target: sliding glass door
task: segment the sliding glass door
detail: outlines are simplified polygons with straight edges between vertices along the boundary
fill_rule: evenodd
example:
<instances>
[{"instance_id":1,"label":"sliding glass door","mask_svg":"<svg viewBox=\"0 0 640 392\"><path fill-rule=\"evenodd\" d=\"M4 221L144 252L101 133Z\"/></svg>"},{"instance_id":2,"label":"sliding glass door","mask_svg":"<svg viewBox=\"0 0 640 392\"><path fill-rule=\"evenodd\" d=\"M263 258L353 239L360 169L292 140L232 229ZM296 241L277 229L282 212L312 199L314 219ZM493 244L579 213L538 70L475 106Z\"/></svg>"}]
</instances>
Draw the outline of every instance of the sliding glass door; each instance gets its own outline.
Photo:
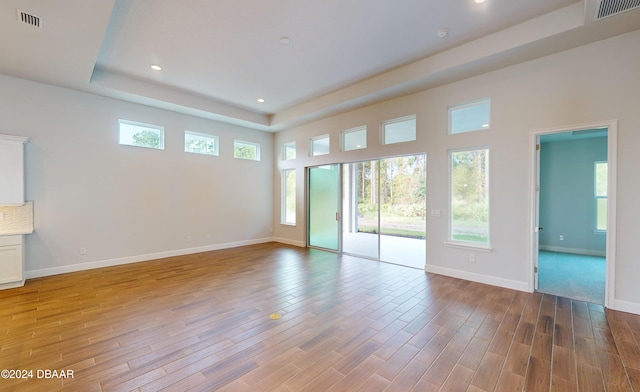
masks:
<instances>
[{"instance_id":1,"label":"sliding glass door","mask_svg":"<svg viewBox=\"0 0 640 392\"><path fill-rule=\"evenodd\" d=\"M343 223L342 227L343 243L343 252L374 259L379 259L379 223L378 180L379 175L378 166L378 160L343 164L343 199L342 208Z\"/></svg>"},{"instance_id":2,"label":"sliding glass door","mask_svg":"<svg viewBox=\"0 0 640 392\"><path fill-rule=\"evenodd\" d=\"M366 161L313 167L308 170L309 246L327 249L367 258L424 269L426 257L426 154L420 154Z\"/></svg>"},{"instance_id":3,"label":"sliding glass door","mask_svg":"<svg viewBox=\"0 0 640 392\"><path fill-rule=\"evenodd\" d=\"M308 242L309 246L321 248L334 251L339 251L340 231L340 212L340 164L335 164L308 168Z\"/></svg>"}]
</instances>

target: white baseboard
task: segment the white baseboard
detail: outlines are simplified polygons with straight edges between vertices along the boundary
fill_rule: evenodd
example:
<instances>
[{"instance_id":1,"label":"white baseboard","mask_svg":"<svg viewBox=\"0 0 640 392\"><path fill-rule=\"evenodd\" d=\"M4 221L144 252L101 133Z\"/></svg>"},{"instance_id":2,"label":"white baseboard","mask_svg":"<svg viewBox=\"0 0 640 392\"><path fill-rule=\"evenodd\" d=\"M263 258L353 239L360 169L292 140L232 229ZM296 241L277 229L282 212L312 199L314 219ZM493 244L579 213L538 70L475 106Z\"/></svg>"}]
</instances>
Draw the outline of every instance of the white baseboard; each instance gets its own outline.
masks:
<instances>
[{"instance_id":1,"label":"white baseboard","mask_svg":"<svg viewBox=\"0 0 640 392\"><path fill-rule=\"evenodd\" d=\"M276 240L270 237L265 238L250 240L210 245L199 247L180 249L140 255L104 260L83 263L49 268L35 270L25 271L25 278L29 279L66 273L105 267L148 261L158 259L185 255L204 252L257 244L275 241Z\"/></svg>"},{"instance_id":2,"label":"white baseboard","mask_svg":"<svg viewBox=\"0 0 640 392\"><path fill-rule=\"evenodd\" d=\"M301 247L306 247L306 243L305 241L301 241L293 240L285 238L278 237L274 237L273 236L272 241L290 245Z\"/></svg>"},{"instance_id":3,"label":"white baseboard","mask_svg":"<svg viewBox=\"0 0 640 392\"><path fill-rule=\"evenodd\" d=\"M595 256L604 257L606 256L606 251L593 250L574 248L561 247L555 246L539 245L539 249L545 251L549 251L554 252L575 254L591 256Z\"/></svg>"},{"instance_id":4,"label":"white baseboard","mask_svg":"<svg viewBox=\"0 0 640 392\"><path fill-rule=\"evenodd\" d=\"M614 306L613 310L614 310L640 315L640 303L621 300L614 300Z\"/></svg>"},{"instance_id":5,"label":"white baseboard","mask_svg":"<svg viewBox=\"0 0 640 392\"><path fill-rule=\"evenodd\" d=\"M523 282L506 279L480 274L437 266L427 264L424 271L447 276L480 283L526 292L530 292L527 282Z\"/></svg>"}]
</instances>

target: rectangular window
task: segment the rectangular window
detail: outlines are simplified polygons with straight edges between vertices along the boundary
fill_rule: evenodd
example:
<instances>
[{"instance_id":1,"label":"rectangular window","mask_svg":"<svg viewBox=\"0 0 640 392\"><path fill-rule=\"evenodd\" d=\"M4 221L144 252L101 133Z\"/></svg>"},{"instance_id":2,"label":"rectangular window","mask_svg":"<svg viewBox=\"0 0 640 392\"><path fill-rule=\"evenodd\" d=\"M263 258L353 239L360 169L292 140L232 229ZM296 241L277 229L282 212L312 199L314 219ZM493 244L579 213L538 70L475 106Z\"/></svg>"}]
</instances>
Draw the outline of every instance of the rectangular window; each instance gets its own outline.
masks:
<instances>
[{"instance_id":1,"label":"rectangular window","mask_svg":"<svg viewBox=\"0 0 640 392\"><path fill-rule=\"evenodd\" d=\"M363 149L367 147L367 131L365 126L355 128L346 130L341 133L342 139L342 147L343 151L349 151L359 149Z\"/></svg>"},{"instance_id":2,"label":"rectangular window","mask_svg":"<svg viewBox=\"0 0 640 392\"><path fill-rule=\"evenodd\" d=\"M485 245L489 245L489 149L472 149L474 150L450 151L450 240L457 242L465 242Z\"/></svg>"},{"instance_id":3,"label":"rectangular window","mask_svg":"<svg viewBox=\"0 0 640 392\"><path fill-rule=\"evenodd\" d=\"M164 150L164 128L161 126L152 125L119 119L119 144L126 145L158 149Z\"/></svg>"},{"instance_id":4,"label":"rectangular window","mask_svg":"<svg viewBox=\"0 0 640 392\"><path fill-rule=\"evenodd\" d=\"M236 140L234 140L234 158L251 160L260 161L260 144L251 142Z\"/></svg>"},{"instance_id":5,"label":"rectangular window","mask_svg":"<svg viewBox=\"0 0 640 392\"><path fill-rule=\"evenodd\" d=\"M383 144L391 144L412 141L416 140L416 116L409 116L386 121L382 123L382 130Z\"/></svg>"},{"instance_id":6,"label":"rectangular window","mask_svg":"<svg viewBox=\"0 0 640 392\"><path fill-rule=\"evenodd\" d=\"M448 109L449 119L449 133L454 134L480 130L489 129L490 125L490 99L455 106Z\"/></svg>"},{"instance_id":7,"label":"rectangular window","mask_svg":"<svg viewBox=\"0 0 640 392\"><path fill-rule=\"evenodd\" d=\"M329 135L324 135L311 139L310 140L310 155L313 156L324 155L329 154L330 150L330 139Z\"/></svg>"},{"instance_id":8,"label":"rectangular window","mask_svg":"<svg viewBox=\"0 0 640 392\"><path fill-rule=\"evenodd\" d=\"M283 151L283 159L286 160L291 160L296 158L296 143L294 142L289 142L291 143L287 143L283 144L282 153Z\"/></svg>"},{"instance_id":9,"label":"rectangular window","mask_svg":"<svg viewBox=\"0 0 640 392\"><path fill-rule=\"evenodd\" d=\"M608 171L608 162L595 162L595 188L594 186L596 205L596 230L601 231L607 231L607 201Z\"/></svg>"},{"instance_id":10,"label":"rectangular window","mask_svg":"<svg viewBox=\"0 0 640 392\"><path fill-rule=\"evenodd\" d=\"M185 131L184 151L186 152L210 155L219 155L219 140L217 136L198 133L189 131Z\"/></svg>"},{"instance_id":11,"label":"rectangular window","mask_svg":"<svg viewBox=\"0 0 640 392\"><path fill-rule=\"evenodd\" d=\"M281 209L282 213L282 223L286 224L295 225L296 221L296 169L287 169L282 171L282 205Z\"/></svg>"}]
</instances>

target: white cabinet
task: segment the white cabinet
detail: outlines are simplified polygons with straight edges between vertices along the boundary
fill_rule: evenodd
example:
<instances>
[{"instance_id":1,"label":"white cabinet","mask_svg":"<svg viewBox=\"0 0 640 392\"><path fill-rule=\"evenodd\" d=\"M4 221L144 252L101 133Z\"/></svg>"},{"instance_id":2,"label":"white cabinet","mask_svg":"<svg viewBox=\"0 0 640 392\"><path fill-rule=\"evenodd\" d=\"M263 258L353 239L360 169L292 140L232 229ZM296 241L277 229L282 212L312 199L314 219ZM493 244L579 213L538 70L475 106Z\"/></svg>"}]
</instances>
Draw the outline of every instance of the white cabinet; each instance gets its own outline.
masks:
<instances>
[{"instance_id":1,"label":"white cabinet","mask_svg":"<svg viewBox=\"0 0 640 392\"><path fill-rule=\"evenodd\" d=\"M24 203L24 145L28 140L27 138L7 135L0 135L0 205L19 205Z\"/></svg>"},{"instance_id":2,"label":"white cabinet","mask_svg":"<svg viewBox=\"0 0 640 392\"><path fill-rule=\"evenodd\" d=\"M0 289L5 289L23 286L24 282L23 269L24 271L23 235L13 235L11 236L0 236Z\"/></svg>"}]
</instances>

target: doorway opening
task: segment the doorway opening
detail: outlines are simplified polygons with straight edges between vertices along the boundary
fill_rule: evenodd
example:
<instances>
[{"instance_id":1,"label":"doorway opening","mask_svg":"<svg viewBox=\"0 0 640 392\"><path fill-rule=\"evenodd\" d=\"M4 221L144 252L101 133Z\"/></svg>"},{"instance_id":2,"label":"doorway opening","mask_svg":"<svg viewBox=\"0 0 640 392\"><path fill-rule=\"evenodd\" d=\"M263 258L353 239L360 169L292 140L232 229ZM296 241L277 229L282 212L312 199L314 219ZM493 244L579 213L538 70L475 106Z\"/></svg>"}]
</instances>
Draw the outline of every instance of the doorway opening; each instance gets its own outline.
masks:
<instances>
[{"instance_id":1,"label":"doorway opening","mask_svg":"<svg viewBox=\"0 0 640 392\"><path fill-rule=\"evenodd\" d=\"M615 161L616 128L614 123L593 125L569 129L540 132L533 135L535 144L534 173L535 184L534 197L533 279L533 290L555 295L606 305L612 288L607 279L612 275L614 249L612 239L615 234L615 193Z\"/></svg>"},{"instance_id":2,"label":"doorway opening","mask_svg":"<svg viewBox=\"0 0 640 392\"><path fill-rule=\"evenodd\" d=\"M327 166L309 168L308 198L309 232L308 244L313 247L317 247L366 258L423 269L426 258L426 154L411 155L332 165L333 173L330 186L315 183L319 177L327 177ZM322 242L332 246L318 246L320 239L317 228L322 220L328 228L322 231L325 238L332 237L331 241ZM332 200L327 207L326 202L321 203L319 197ZM326 170L319 174L317 170Z\"/></svg>"}]
</instances>

